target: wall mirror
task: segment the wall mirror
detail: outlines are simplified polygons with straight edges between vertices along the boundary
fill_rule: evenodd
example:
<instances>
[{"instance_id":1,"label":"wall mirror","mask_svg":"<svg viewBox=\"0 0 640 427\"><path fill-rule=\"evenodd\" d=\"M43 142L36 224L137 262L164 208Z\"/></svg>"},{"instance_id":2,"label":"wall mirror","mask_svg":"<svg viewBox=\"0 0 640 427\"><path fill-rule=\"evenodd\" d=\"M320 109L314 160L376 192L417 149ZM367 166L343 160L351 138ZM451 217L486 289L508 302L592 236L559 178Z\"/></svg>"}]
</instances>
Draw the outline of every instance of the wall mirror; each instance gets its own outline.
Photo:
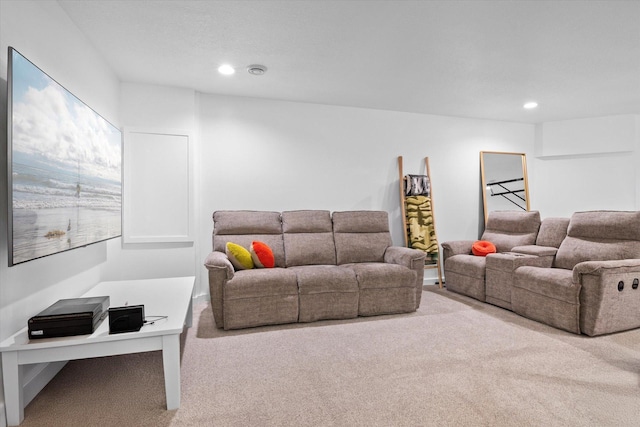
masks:
<instances>
[{"instance_id":1,"label":"wall mirror","mask_svg":"<svg viewBox=\"0 0 640 427\"><path fill-rule=\"evenodd\" d=\"M526 154L520 153L481 151L480 156L481 174L483 198L484 218L486 223L489 212L499 210L516 210L529 211L529 195L526 162Z\"/></svg>"}]
</instances>

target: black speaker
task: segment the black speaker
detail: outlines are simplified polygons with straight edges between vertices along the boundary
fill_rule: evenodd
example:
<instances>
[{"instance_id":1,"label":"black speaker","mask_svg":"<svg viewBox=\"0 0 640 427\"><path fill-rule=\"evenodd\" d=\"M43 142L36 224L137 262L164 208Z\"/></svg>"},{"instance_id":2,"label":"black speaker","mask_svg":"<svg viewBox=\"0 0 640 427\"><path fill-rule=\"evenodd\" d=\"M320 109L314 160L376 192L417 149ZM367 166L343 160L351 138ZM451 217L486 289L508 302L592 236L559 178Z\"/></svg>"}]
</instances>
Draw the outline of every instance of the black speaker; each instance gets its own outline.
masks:
<instances>
[{"instance_id":1,"label":"black speaker","mask_svg":"<svg viewBox=\"0 0 640 427\"><path fill-rule=\"evenodd\" d=\"M129 306L109 308L109 333L113 334L139 331L143 325L145 317L144 314L144 305L138 305L134 306Z\"/></svg>"}]
</instances>

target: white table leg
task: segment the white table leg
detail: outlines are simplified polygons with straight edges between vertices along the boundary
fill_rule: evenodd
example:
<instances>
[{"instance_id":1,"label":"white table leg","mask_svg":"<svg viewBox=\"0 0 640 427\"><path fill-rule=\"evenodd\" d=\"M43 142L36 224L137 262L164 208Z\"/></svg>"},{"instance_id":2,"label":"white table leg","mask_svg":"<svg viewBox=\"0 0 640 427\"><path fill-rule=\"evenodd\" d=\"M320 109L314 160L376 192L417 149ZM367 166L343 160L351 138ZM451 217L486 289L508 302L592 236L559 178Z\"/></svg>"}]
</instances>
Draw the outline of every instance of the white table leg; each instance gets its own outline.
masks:
<instances>
[{"instance_id":1,"label":"white table leg","mask_svg":"<svg viewBox=\"0 0 640 427\"><path fill-rule=\"evenodd\" d=\"M193 298L191 298L189 302L189 304L185 321L185 324L187 328L191 328L192 327L193 317Z\"/></svg>"},{"instance_id":2,"label":"white table leg","mask_svg":"<svg viewBox=\"0 0 640 427\"><path fill-rule=\"evenodd\" d=\"M181 392L180 385L180 346L179 333L172 335L166 335L162 337L163 343L162 347L164 375L165 381L165 387L167 410L171 410L179 408L180 404L180 396Z\"/></svg>"},{"instance_id":3,"label":"white table leg","mask_svg":"<svg viewBox=\"0 0 640 427\"><path fill-rule=\"evenodd\" d=\"M2 353L2 366L4 389L4 396L7 421L9 426L17 426L23 421L24 417L23 378L23 367L18 364L18 351L7 351Z\"/></svg>"}]
</instances>

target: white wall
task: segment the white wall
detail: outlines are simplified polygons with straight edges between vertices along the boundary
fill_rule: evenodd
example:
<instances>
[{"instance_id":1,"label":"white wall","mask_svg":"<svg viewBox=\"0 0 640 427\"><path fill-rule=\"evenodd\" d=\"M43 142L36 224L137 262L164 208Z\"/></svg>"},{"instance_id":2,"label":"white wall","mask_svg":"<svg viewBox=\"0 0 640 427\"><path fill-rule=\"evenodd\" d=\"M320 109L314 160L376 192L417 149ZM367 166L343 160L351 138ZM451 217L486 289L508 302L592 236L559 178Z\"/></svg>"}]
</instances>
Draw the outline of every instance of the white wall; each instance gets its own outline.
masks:
<instances>
[{"instance_id":1,"label":"white wall","mask_svg":"<svg viewBox=\"0 0 640 427\"><path fill-rule=\"evenodd\" d=\"M545 216L570 216L574 211L595 210L640 210L640 116L623 115L542 123L536 127L536 157L533 163L536 169L536 177L532 185L535 194L532 198Z\"/></svg>"},{"instance_id":2,"label":"white wall","mask_svg":"<svg viewBox=\"0 0 640 427\"><path fill-rule=\"evenodd\" d=\"M118 124L119 82L107 65L73 25L56 2L0 2L0 77L3 81L2 108L2 117L6 117L7 45L15 48L82 100L114 124ZM100 266L106 259L106 244L102 243L7 268L7 229L3 226L0 230L0 298L0 338L4 338L24 326L34 310L45 307L64 295L75 296L97 282L100 277ZM2 119L2 161L0 209L3 225L7 222L6 163L6 121Z\"/></svg>"},{"instance_id":3,"label":"white wall","mask_svg":"<svg viewBox=\"0 0 640 427\"><path fill-rule=\"evenodd\" d=\"M398 176L397 156L404 156L404 173L424 173L424 157L429 155L438 235L440 241L476 238L481 217L479 154L481 150L510 151L534 153L534 129L532 125L300 103L200 94L199 99L200 138L201 146L199 154L201 209L199 238L202 242L198 257L202 261L210 249L210 238L212 229L211 212L224 209L260 209L264 210L323 209L333 211L357 209L380 209L390 211L393 242L402 246L403 240ZM200 291L206 288L203 280Z\"/></svg>"},{"instance_id":4,"label":"white wall","mask_svg":"<svg viewBox=\"0 0 640 427\"><path fill-rule=\"evenodd\" d=\"M197 136L195 94L193 90L127 83L123 83L120 90L121 108L121 122L124 127L140 127L158 130L177 130L186 131L195 137L192 146L197 150ZM198 243L129 244L121 245L119 241L108 246L109 256L104 272L103 280L111 280L190 276L203 273L201 268L202 262L197 262L195 252ZM136 168L125 156L123 168ZM198 209L196 200L192 209Z\"/></svg>"},{"instance_id":5,"label":"white wall","mask_svg":"<svg viewBox=\"0 0 640 427\"><path fill-rule=\"evenodd\" d=\"M119 125L119 81L104 61L72 23L56 2L48 1L1 1L0 6L0 117L0 211L1 225L0 230L0 341L26 325L27 319L35 313L61 298L77 296L101 280L101 269L107 258L107 243L102 243L26 263L9 268L7 249L7 189L6 148L7 144L6 113L7 47L11 45L112 123ZM0 387L0 419L4 421L2 392ZM30 376L27 369L26 376Z\"/></svg>"},{"instance_id":6,"label":"white wall","mask_svg":"<svg viewBox=\"0 0 640 427\"><path fill-rule=\"evenodd\" d=\"M534 129L532 125L476 120L238 97L197 94L190 90L124 82L121 86L121 115L124 126L187 130L195 135L196 211L197 235L195 245L127 245L123 248L109 246L109 257L105 273L107 279L187 275L197 275L196 296L208 295L207 274L202 264L211 247L212 211L220 209L262 209L266 210L311 209L343 210L356 209L385 209L391 214L393 240L400 245L403 241L400 213L397 156L404 155L405 173L424 173L424 156L430 157L439 239L443 240L476 237L480 221L479 150L534 152ZM124 168L131 167L125 157Z\"/></svg>"}]
</instances>

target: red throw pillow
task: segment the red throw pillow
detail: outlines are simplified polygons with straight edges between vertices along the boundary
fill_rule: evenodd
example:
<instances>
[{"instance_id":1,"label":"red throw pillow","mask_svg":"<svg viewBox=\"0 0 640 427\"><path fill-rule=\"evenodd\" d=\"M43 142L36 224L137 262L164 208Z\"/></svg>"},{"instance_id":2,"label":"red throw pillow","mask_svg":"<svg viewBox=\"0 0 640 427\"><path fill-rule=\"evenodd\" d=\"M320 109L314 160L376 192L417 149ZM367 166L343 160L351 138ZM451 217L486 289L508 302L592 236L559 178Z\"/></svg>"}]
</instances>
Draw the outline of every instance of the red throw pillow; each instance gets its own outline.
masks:
<instances>
[{"instance_id":1,"label":"red throw pillow","mask_svg":"<svg viewBox=\"0 0 640 427\"><path fill-rule=\"evenodd\" d=\"M271 249L268 245L262 242L258 241L254 241L251 243L250 250L251 256L256 267L261 268L273 268L275 265L275 258Z\"/></svg>"},{"instance_id":2,"label":"red throw pillow","mask_svg":"<svg viewBox=\"0 0 640 427\"><path fill-rule=\"evenodd\" d=\"M495 245L490 242L486 241L476 241L472 246L472 253L477 256L485 256L491 253L496 253L496 249Z\"/></svg>"}]
</instances>

